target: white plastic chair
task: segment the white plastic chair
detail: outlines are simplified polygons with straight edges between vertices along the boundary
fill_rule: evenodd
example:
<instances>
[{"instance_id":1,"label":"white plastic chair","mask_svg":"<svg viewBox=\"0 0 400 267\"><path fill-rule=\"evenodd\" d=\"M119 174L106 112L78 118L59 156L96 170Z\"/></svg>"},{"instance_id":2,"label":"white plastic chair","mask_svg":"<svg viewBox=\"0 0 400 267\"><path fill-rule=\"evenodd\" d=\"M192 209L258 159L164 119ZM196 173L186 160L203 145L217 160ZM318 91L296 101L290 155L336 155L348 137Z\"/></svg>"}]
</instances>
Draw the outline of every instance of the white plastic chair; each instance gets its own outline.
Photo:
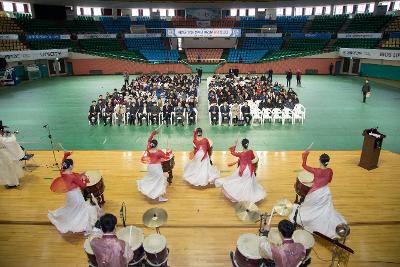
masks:
<instances>
[{"instance_id":1,"label":"white plastic chair","mask_svg":"<svg viewBox=\"0 0 400 267\"><path fill-rule=\"evenodd\" d=\"M263 122L263 114L261 110L258 109L256 110L255 111L251 113L252 117L252 123L253 125L255 121L259 121L261 125Z\"/></svg>"},{"instance_id":2,"label":"white plastic chair","mask_svg":"<svg viewBox=\"0 0 400 267\"><path fill-rule=\"evenodd\" d=\"M288 120L292 122L293 125L293 119L292 110L288 109L289 108L284 108L282 112L282 125L284 125L286 120Z\"/></svg>"},{"instance_id":3,"label":"white plastic chair","mask_svg":"<svg viewBox=\"0 0 400 267\"><path fill-rule=\"evenodd\" d=\"M298 120L301 120L302 125L304 122L304 118L302 113L298 111L301 111L298 109L296 110L295 108L292 112L292 124L296 124L294 123Z\"/></svg>"},{"instance_id":4,"label":"white plastic chair","mask_svg":"<svg viewBox=\"0 0 400 267\"><path fill-rule=\"evenodd\" d=\"M281 109L278 108L274 108L272 111L272 122L275 123L278 119L278 121L282 121L282 113Z\"/></svg>"},{"instance_id":5,"label":"white plastic chair","mask_svg":"<svg viewBox=\"0 0 400 267\"><path fill-rule=\"evenodd\" d=\"M262 120L264 124L266 119L268 121L271 122L273 118L272 117L271 109L267 108L264 108L263 111L263 116Z\"/></svg>"},{"instance_id":6,"label":"white plastic chair","mask_svg":"<svg viewBox=\"0 0 400 267\"><path fill-rule=\"evenodd\" d=\"M303 121L305 118L306 112L306 108L301 104L300 103L295 105L293 110L295 111L303 117Z\"/></svg>"}]
</instances>

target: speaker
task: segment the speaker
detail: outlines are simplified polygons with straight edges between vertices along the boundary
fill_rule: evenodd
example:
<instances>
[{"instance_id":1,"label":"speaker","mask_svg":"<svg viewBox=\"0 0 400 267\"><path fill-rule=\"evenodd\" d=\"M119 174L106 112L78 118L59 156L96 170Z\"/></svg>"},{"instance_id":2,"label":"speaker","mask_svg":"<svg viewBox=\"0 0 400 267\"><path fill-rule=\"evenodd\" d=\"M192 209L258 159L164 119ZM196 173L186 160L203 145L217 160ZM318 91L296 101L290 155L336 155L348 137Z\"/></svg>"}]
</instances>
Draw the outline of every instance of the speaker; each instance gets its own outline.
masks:
<instances>
[{"instance_id":1,"label":"speaker","mask_svg":"<svg viewBox=\"0 0 400 267\"><path fill-rule=\"evenodd\" d=\"M7 65L6 59L4 57L0 57L0 70L5 70Z\"/></svg>"}]
</instances>

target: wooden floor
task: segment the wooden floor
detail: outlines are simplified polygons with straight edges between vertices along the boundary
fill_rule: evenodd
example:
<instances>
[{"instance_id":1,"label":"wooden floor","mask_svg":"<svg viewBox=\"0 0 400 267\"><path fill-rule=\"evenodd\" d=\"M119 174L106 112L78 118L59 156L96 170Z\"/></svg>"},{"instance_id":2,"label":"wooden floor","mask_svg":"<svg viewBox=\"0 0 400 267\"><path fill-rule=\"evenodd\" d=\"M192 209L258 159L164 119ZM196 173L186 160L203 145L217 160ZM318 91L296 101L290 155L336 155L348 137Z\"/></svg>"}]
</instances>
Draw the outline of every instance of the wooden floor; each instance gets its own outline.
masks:
<instances>
[{"instance_id":1,"label":"wooden floor","mask_svg":"<svg viewBox=\"0 0 400 267\"><path fill-rule=\"evenodd\" d=\"M215 188L200 189L192 187L182 180L183 165L188 161L188 152L175 152L175 180L167 190L168 203L160 203L146 200L136 189L136 180L145 175L146 167L138 161L142 152L106 151L76 151L73 156L76 171L100 170L103 174L106 186L106 201L105 210L118 216L121 203L125 201L127 208L127 223L142 227L141 217L145 210L152 207L161 207L167 210L169 216L168 223L160 230L167 238L171 254L169 261L171 267L209 266L230 267L229 251L235 248L236 241L241 233L257 233L257 225L240 221L235 215L233 205L223 197L219 189ZM331 165L334 171L333 183L330 185L336 209L345 216L351 227L351 234L347 243L356 252L350 259L349 266L393 266L400 265L400 189L399 185L400 171L400 155L386 151L381 152L380 168L369 172L357 166L361 151L330 151ZM47 211L64 206L64 196L50 192L49 187L52 180L59 173L50 166L54 161L50 151L36 151L35 160L38 166L27 172L18 189L12 190L0 189L0 266L87 266L83 246L84 236L75 234L60 235L47 219ZM257 152L260 158L258 178L267 191L268 195L266 200L259 204L260 209L270 212L275 201L281 198L294 199L293 186L297 172L301 169L300 160L301 152ZM313 260L312 266L329 266L330 252L318 242L312 254ZM215 152L213 158L215 164L221 171L222 176L228 176L233 169L225 166L234 159L225 152ZM311 165L316 165L320 152L312 152L309 158ZM145 229L145 235L155 231L149 229ZM282 218L274 217L273 225ZM57 153L57 159L62 158L61 153Z\"/></svg>"}]
</instances>

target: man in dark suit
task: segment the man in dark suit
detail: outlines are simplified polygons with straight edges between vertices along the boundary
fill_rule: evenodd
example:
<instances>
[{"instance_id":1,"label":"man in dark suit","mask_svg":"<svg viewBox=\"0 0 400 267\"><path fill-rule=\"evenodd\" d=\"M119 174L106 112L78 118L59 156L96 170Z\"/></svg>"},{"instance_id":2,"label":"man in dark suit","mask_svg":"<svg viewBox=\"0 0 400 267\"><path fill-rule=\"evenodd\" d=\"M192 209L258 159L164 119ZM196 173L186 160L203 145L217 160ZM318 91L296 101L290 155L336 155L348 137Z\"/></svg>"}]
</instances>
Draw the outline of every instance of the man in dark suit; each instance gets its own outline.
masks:
<instances>
[{"instance_id":1,"label":"man in dark suit","mask_svg":"<svg viewBox=\"0 0 400 267\"><path fill-rule=\"evenodd\" d=\"M229 107L227 102L225 101L221 107L220 108L221 115L222 121L222 123L226 121L228 122L229 125L230 118L229 113L230 115L230 107Z\"/></svg>"},{"instance_id":2,"label":"man in dark suit","mask_svg":"<svg viewBox=\"0 0 400 267\"><path fill-rule=\"evenodd\" d=\"M218 124L219 116L219 108L217 107L215 102L213 102L210 107L209 110L211 118L211 121L212 125L216 125Z\"/></svg>"},{"instance_id":3,"label":"man in dark suit","mask_svg":"<svg viewBox=\"0 0 400 267\"><path fill-rule=\"evenodd\" d=\"M293 73L292 72L290 68L289 71L286 73L287 87L290 87L291 85L291 81Z\"/></svg>"},{"instance_id":4,"label":"man in dark suit","mask_svg":"<svg viewBox=\"0 0 400 267\"><path fill-rule=\"evenodd\" d=\"M95 99L94 101L93 99L92 104L89 109L88 119L89 119L91 125L95 125L97 123L99 112L100 114L100 109L97 105Z\"/></svg>"},{"instance_id":5,"label":"man in dark suit","mask_svg":"<svg viewBox=\"0 0 400 267\"><path fill-rule=\"evenodd\" d=\"M241 111L243 115L243 118L246 124L249 125L250 125L251 119L252 119L250 107L249 108L248 103L246 100L244 103L244 106L242 106Z\"/></svg>"},{"instance_id":6,"label":"man in dark suit","mask_svg":"<svg viewBox=\"0 0 400 267\"><path fill-rule=\"evenodd\" d=\"M370 94L371 88L368 80L366 80L362 88L363 99L363 103L367 102L366 101L366 97L369 92Z\"/></svg>"}]
</instances>

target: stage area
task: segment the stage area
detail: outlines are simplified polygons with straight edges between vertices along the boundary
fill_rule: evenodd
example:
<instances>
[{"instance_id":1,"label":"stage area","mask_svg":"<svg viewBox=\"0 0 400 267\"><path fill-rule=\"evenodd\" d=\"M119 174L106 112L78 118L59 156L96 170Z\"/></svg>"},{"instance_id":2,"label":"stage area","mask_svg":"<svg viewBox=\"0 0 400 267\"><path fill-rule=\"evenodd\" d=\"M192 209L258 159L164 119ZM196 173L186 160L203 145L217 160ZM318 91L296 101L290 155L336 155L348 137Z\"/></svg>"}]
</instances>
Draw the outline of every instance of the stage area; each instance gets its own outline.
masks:
<instances>
[{"instance_id":1,"label":"stage area","mask_svg":"<svg viewBox=\"0 0 400 267\"><path fill-rule=\"evenodd\" d=\"M337 76L316 76L304 75L302 81L303 87L295 87L295 81L292 82L301 102L307 109L305 125L298 124L273 125L269 123L247 127L210 126L208 122L206 78L210 75L203 75L203 81L200 87L199 120L198 126L205 128L206 135L213 140L215 150L224 151L232 144L240 132L240 138L249 137L253 149L263 151L279 151L302 150L314 141L314 149L325 150L361 150L363 137L361 135L363 129L379 126L379 130L387 135L382 148L400 153L400 121L398 117L400 110L400 82L385 83L380 81L372 81L372 97L368 99L366 104L362 103L361 87L364 78ZM84 77L62 77L23 83L16 87L0 88L0 117L5 124L20 130L19 141L29 149L50 150L46 129L41 126L49 123L55 143L62 143L66 149L75 150L143 150L152 127L121 126L105 127L101 125L93 127L88 127L87 114L91 100L115 88L120 89L123 81L122 76L88 76ZM192 147L192 131L194 127L182 126L167 128L163 126L158 140L164 145L168 142L172 149L178 151L189 151ZM274 75L274 81L285 82L285 76Z\"/></svg>"},{"instance_id":2,"label":"stage area","mask_svg":"<svg viewBox=\"0 0 400 267\"><path fill-rule=\"evenodd\" d=\"M188 160L188 152L175 152L176 165L174 171L175 177L173 183L167 190L168 203L149 202L137 190L135 181L146 174L146 166L140 163L141 152L115 151L76 151L73 155L76 171L101 170L106 187L105 195L106 199L105 210L117 215L122 202L127 204L127 224L143 227L141 219L143 213L150 207L161 207L167 210L169 216L167 224L161 228L161 233L165 235L171 252L169 262L172 267L230 267L229 251L235 248L236 241L241 233L257 233L257 224L244 223L235 216L233 205L225 199L218 188L196 189L184 182L182 178L183 166ZM347 220L351 227L351 234L346 244L355 250L355 254L350 258L349 266L396 266L400 264L400 256L398 252L400 247L400 210L398 206L400 195L398 180L400 176L400 155L386 150L381 152L380 167L372 171L367 171L357 166L361 151L326 151L331 157L331 166L334 172L333 181L330 186L335 207ZM64 206L64 195L50 192L49 187L52 179L59 174L52 166L52 151L35 151L36 166L28 166L32 171L26 173L18 189L8 190L0 187L0 209L2 213L0 232L0 266L24 267L29 266L86 267L86 255L83 249L84 236L80 235L60 235L47 219L47 211ZM270 212L275 201L281 198L294 199L293 185L297 172L301 169L301 152L297 151L282 152L278 151L262 152L258 151L259 161L258 178L268 193L266 200L259 204L261 210ZM213 156L214 163L221 171L222 176L228 176L233 169L225 166L234 159L225 152L216 151ZM330 257L328 250L317 243L312 253L313 261L312 266L328 266ZM321 151L312 151L309 160L310 165L315 166ZM274 217L274 226L283 217ZM146 236L154 230L145 229ZM56 156L59 160L63 154L59 152Z\"/></svg>"}]
</instances>

